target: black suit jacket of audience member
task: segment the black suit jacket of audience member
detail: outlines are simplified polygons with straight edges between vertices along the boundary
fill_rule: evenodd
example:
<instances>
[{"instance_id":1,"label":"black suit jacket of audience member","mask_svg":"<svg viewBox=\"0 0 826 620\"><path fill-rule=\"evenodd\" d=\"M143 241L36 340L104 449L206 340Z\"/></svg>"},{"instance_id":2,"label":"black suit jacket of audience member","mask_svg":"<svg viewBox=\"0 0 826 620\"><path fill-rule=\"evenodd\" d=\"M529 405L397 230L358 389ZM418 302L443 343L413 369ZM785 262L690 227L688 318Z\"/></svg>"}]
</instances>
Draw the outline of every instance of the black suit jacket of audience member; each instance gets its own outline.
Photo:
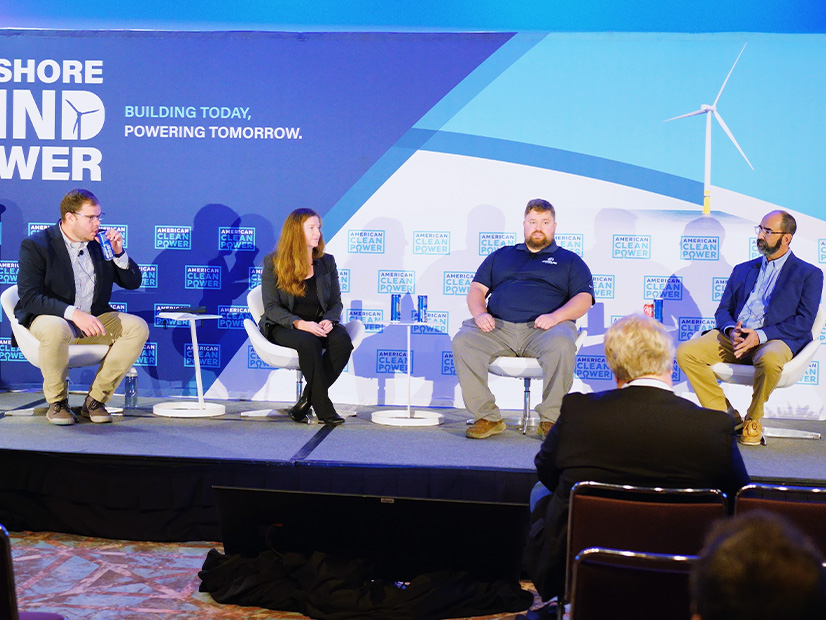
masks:
<instances>
[{"instance_id":1,"label":"black suit jacket of audience member","mask_svg":"<svg viewBox=\"0 0 826 620\"><path fill-rule=\"evenodd\" d=\"M549 433L535 459L539 479L552 493L551 497L537 505L531 518L531 528L524 555L524 566L545 601L561 593L564 583L568 515L570 491L577 482L590 480L607 483L676 488L720 488L731 500L738 489L750 481L736 442L733 420L726 413L702 408L668 390L646 386L629 386L625 388L590 394L572 393L564 397L560 417Z\"/></svg>"},{"instance_id":2,"label":"black suit jacket of audience member","mask_svg":"<svg viewBox=\"0 0 826 620\"><path fill-rule=\"evenodd\" d=\"M28 327L37 316L44 315L63 316L66 308L75 303L75 280L68 250L58 224L34 233L22 241L19 255L18 288L19 300L15 308L15 316L23 326ZM141 286L142 276L138 266L130 257L128 269L120 269L111 261L104 260L99 243L95 240L88 243L86 248L92 260L96 278L91 314L97 316L114 310L109 306L113 285L117 283L123 289L136 289Z\"/></svg>"}]
</instances>

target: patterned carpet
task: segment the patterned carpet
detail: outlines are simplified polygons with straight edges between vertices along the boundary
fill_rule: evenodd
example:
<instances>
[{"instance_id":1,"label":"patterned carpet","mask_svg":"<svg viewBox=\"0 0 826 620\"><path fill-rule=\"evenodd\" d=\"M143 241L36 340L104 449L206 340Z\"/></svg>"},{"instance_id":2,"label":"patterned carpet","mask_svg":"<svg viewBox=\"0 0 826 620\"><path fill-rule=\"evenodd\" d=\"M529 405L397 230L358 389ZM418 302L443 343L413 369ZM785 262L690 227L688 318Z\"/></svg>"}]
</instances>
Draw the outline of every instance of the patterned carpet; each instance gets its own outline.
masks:
<instances>
[{"instance_id":1,"label":"patterned carpet","mask_svg":"<svg viewBox=\"0 0 826 620\"><path fill-rule=\"evenodd\" d=\"M175 620L216 619L226 620L303 619L301 614L218 604L208 594L197 592L200 581L197 575L210 548L221 548L220 544L207 542L173 543L151 543L107 540L47 532L11 532L13 559L19 604L21 610L58 612L68 620ZM483 620L516 620L517 614L485 616ZM531 589L530 582L522 584L524 588Z\"/></svg>"}]
</instances>

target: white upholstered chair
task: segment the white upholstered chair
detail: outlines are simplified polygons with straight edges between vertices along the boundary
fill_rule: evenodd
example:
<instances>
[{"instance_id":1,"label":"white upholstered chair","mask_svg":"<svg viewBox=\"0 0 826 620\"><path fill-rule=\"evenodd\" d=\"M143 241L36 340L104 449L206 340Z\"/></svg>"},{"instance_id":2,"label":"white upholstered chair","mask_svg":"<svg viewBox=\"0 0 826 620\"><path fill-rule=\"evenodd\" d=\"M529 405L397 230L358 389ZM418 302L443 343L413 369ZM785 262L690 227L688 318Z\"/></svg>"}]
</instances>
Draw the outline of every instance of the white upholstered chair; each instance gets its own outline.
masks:
<instances>
[{"instance_id":1,"label":"white upholstered chair","mask_svg":"<svg viewBox=\"0 0 826 620\"><path fill-rule=\"evenodd\" d=\"M252 320L245 318L244 325L251 344L259 358L267 364L276 368L296 370L296 400L300 399L303 387L303 377L299 367L297 350L277 345L269 341L260 331L258 323L264 314L264 310L261 286L260 284L248 292L247 301ZM360 320L355 319L342 325L350 336L354 351L365 337L365 327Z\"/></svg>"},{"instance_id":2,"label":"white upholstered chair","mask_svg":"<svg viewBox=\"0 0 826 620\"><path fill-rule=\"evenodd\" d=\"M826 305L821 303L815 318L812 330L813 339L784 366L781 376L776 388L788 387L798 382L805 372L820 347L820 334L826 322ZM749 386L753 385L754 368L751 364L732 364L720 362L710 366L718 380L729 383ZM764 426L763 431L765 437L797 438L802 439L820 439L820 433L790 429L770 428Z\"/></svg>"},{"instance_id":3,"label":"white upholstered chair","mask_svg":"<svg viewBox=\"0 0 826 620\"><path fill-rule=\"evenodd\" d=\"M489 373L499 376L523 379L524 387L524 393L523 412L520 424L523 434L526 434L530 419L530 385L531 379L543 379L543 372L536 358L524 357L502 356L491 361L488 367ZM575 341L577 353L581 348L587 335L586 329L579 329ZM475 420L469 420L470 424Z\"/></svg>"},{"instance_id":4,"label":"white upholstered chair","mask_svg":"<svg viewBox=\"0 0 826 620\"><path fill-rule=\"evenodd\" d=\"M39 357L39 341L27 328L20 324L14 314L14 309L19 298L17 285L8 288L0 296L0 303L10 323L13 334L21 352L28 362L34 366L40 368ZM98 365L109 351L108 345L82 344L71 344L69 348L69 368Z\"/></svg>"}]
</instances>

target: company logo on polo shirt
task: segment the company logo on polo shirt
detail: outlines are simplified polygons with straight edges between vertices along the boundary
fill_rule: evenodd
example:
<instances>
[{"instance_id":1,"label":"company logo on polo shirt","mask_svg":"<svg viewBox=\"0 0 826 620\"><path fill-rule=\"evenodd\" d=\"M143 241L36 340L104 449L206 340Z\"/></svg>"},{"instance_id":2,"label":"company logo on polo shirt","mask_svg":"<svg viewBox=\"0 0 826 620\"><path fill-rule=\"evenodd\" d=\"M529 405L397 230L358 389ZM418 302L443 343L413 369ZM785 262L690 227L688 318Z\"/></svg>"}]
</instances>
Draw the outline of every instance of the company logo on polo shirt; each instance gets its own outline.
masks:
<instances>
[{"instance_id":1,"label":"company logo on polo shirt","mask_svg":"<svg viewBox=\"0 0 826 620\"><path fill-rule=\"evenodd\" d=\"M153 367L157 366L157 342L146 342L137 361L133 364L136 366Z\"/></svg>"},{"instance_id":2,"label":"company logo on polo shirt","mask_svg":"<svg viewBox=\"0 0 826 620\"><path fill-rule=\"evenodd\" d=\"M406 293L415 294L415 271L397 270L378 270L378 294L391 294L395 293L402 294Z\"/></svg>"},{"instance_id":3,"label":"company logo on polo shirt","mask_svg":"<svg viewBox=\"0 0 826 620\"><path fill-rule=\"evenodd\" d=\"M610 380L614 377L611 370L608 366L604 356L584 355L580 355L576 357L575 373L581 380Z\"/></svg>"},{"instance_id":4,"label":"company logo on polo shirt","mask_svg":"<svg viewBox=\"0 0 826 620\"><path fill-rule=\"evenodd\" d=\"M27 362L21 351L18 347L12 347L11 342L11 338L0 338L0 362Z\"/></svg>"},{"instance_id":5,"label":"company logo on polo shirt","mask_svg":"<svg viewBox=\"0 0 826 620\"><path fill-rule=\"evenodd\" d=\"M138 264L142 275L141 287L146 289L149 288L158 288L158 264Z\"/></svg>"},{"instance_id":6,"label":"company logo on polo shirt","mask_svg":"<svg viewBox=\"0 0 826 620\"><path fill-rule=\"evenodd\" d=\"M811 361L809 364L804 374L798 382L798 384L807 385L819 385L819 361Z\"/></svg>"},{"instance_id":7,"label":"company logo on polo shirt","mask_svg":"<svg viewBox=\"0 0 826 620\"><path fill-rule=\"evenodd\" d=\"M217 344L199 344L198 348L200 365L205 368L220 368L221 349L221 345ZM190 343L185 345L184 356L184 367L194 367L193 345Z\"/></svg>"},{"instance_id":8,"label":"company logo on polo shirt","mask_svg":"<svg viewBox=\"0 0 826 620\"><path fill-rule=\"evenodd\" d=\"M188 307L188 304L178 303L180 304L172 304L167 303L163 304L154 304L154 327L189 327L189 322L186 320L162 319L157 315L161 312L170 311L175 312L180 311L180 308L184 307Z\"/></svg>"},{"instance_id":9,"label":"company logo on polo shirt","mask_svg":"<svg viewBox=\"0 0 826 620\"><path fill-rule=\"evenodd\" d=\"M650 259L651 245L651 236L647 235L613 235L612 248L612 257L622 259Z\"/></svg>"},{"instance_id":10,"label":"company logo on polo shirt","mask_svg":"<svg viewBox=\"0 0 826 620\"><path fill-rule=\"evenodd\" d=\"M17 283L17 275L19 270L18 261L0 261L0 285L5 284L13 285Z\"/></svg>"},{"instance_id":11,"label":"company logo on polo shirt","mask_svg":"<svg viewBox=\"0 0 826 620\"><path fill-rule=\"evenodd\" d=\"M262 267L250 267L248 273L248 286L250 290L261 284L262 278Z\"/></svg>"},{"instance_id":12,"label":"company logo on polo shirt","mask_svg":"<svg viewBox=\"0 0 826 620\"><path fill-rule=\"evenodd\" d=\"M453 352L451 351L442 351L441 354L442 363L441 364L441 375L452 376L456 376L456 371L454 363Z\"/></svg>"},{"instance_id":13,"label":"company logo on polo shirt","mask_svg":"<svg viewBox=\"0 0 826 620\"><path fill-rule=\"evenodd\" d=\"M644 290L643 299L682 300L683 287L682 278L683 277L673 275L669 276L644 276Z\"/></svg>"},{"instance_id":14,"label":"company logo on polo shirt","mask_svg":"<svg viewBox=\"0 0 826 620\"><path fill-rule=\"evenodd\" d=\"M390 374L398 372L407 373L407 350L378 349L376 353L376 374ZM414 354L411 350L411 363ZM412 371L412 363L411 364L411 373Z\"/></svg>"},{"instance_id":15,"label":"company logo on polo shirt","mask_svg":"<svg viewBox=\"0 0 826 620\"><path fill-rule=\"evenodd\" d=\"M252 251L256 250L255 238L257 230L253 227L219 227L218 251Z\"/></svg>"},{"instance_id":16,"label":"company logo on polo shirt","mask_svg":"<svg viewBox=\"0 0 826 620\"><path fill-rule=\"evenodd\" d=\"M451 271L443 272L443 295L466 295L474 276L474 272Z\"/></svg>"},{"instance_id":17,"label":"company logo on polo shirt","mask_svg":"<svg viewBox=\"0 0 826 620\"><path fill-rule=\"evenodd\" d=\"M713 277L712 280L712 301L721 301L728 279L727 277L723 278L719 277Z\"/></svg>"},{"instance_id":18,"label":"company logo on polo shirt","mask_svg":"<svg viewBox=\"0 0 826 620\"><path fill-rule=\"evenodd\" d=\"M246 306L230 306L218 306L218 313L221 317L218 321L218 327L225 329L235 329L244 330L244 320L248 318L252 318Z\"/></svg>"},{"instance_id":19,"label":"company logo on polo shirt","mask_svg":"<svg viewBox=\"0 0 826 620\"><path fill-rule=\"evenodd\" d=\"M28 223L28 235L38 232L47 228L53 224L45 223Z\"/></svg>"},{"instance_id":20,"label":"company logo on polo shirt","mask_svg":"<svg viewBox=\"0 0 826 620\"><path fill-rule=\"evenodd\" d=\"M714 317L690 317L678 317L678 341L684 341L689 340L696 332L704 332L715 328L716 323Z\"/></svg>"},{"instance_id":21,"label":"company logo on polo shirt","mask_svg":"<svg viewBox=\"0 0 826 620\"><path fill-rule=\"evenodd\" d=\"M756 258L761 256L757 248L756 244L757 238L752 236L749 240L749 260Z\"/></svg>"},{"instance_id":22,"label":"company logo on polo shirt","mask_svg":"<svg viewBox=\"0 0 826 620\"><path fill-rule=\"evenodd\" d=\"M413 246L413 254L436 255L448 255L450 252L450 233L445 231L414 231Z\"/></svg>"},{"instance_id":23,"label":"company logo on polo shirt","mask_svg":"<svg viewBox=\"0 0 826 620\"><path fill-rule=\"evenodd\" d=\"M110 306L114 311L119 312L126 313L128 312L127 307L127 302L110 302Z\"/></svg>"},{"instance_id":24,"label":"company logo on polo shirt","mask_svg":"<svg viewBox=\"0 0 826 620\"><path fill-rule=\"evenodd\" d=\"M615 275L597 274L592 276L594 291L594 295L596 299L613 299L614 297Z\"/></svg>"},{"instance_id":25,"label":"company logo on polo shirt","mask_svg":"<svg viewBox=\"0 0 826 620\"><path fill-rule=\"evenodd\" d=\"M221 289L221 270L219 266L205 265L185 265L185 289Z\"/></svg>"},{"instance_id":26,"label":"company logo on polo shirt","mask_svg":"<svg viewBox=\"0 0 826 620\"><path fill-rule=\"evenodd\" d=\"M583 234L575 233L558 233L554 235L555 242L561 247L575 253L581 257L583 254Z\"/></svg>"},{"instance_id":27,"label":"company logo on polo shirt","mask_svg":"<svg viewBox=\"0 0 826 620\"><path fill-rule=\"evenodd\" d=\"M190 226L155 226L154 245L154 249L189 250L192 245L192 230Z\"/></svg>"},{"instance_id":28,"label":"company logo on polo shirt","mask_svg":"<svg viewBox=\"0 0 826 620\"><path fill-rule=\"evenodd\" d=\"M361 320L365 327L365 331L369 333L374 333L381 332L384 326L383 309L349 309L347 313L347 321L355 319Z\"/></svg>"},{"instance_id":29,"label":"company logo on polo shirt","mask_svg":"<svg viewBox=\"0 0 826 620\"><path fill-rule=\"evenodd\" d=\"M377 254L385 253L385 230L348 230L348 252L352 254L356 253Z\"/></svg>"},{"instance_id":30,"label":"company logo on polo shirt","mask_svg":"<svg viewBox=\"0 0 826 620\"><path fill-rule=\"evenodd\" d=\"M427 315L427 321L425 325L415 325L411 326L411 334L434 335L438 334L445 335L448 333L448 319L449 313L446 311L435 311L428 308Z\"/></svg>"},{"instance_id":31,"label":"company logo on polo shirt","mask_svg":"<svg viewBox=\"0 0 826 620\"><path fill-rule=\"evenodd\" d=\"M350 293L350 269L338 269L339 282L340 288L341 293Z\"/></svg>"},{"instance_id":32,"label":"company logo on polo shirt","mask_svg":"<svg viewBox=\"0 0 826 620\"><path fill-rule=\"evenodd\" d=\"M273 367L270 366L259 357L252 345L248 345L247 350L247 369L270 369Z\"/></svg>"},{"instance_id":33,"label":"company logo on polo shirt","mask_svg":"<svg viewBox=\"0 0 826 620\"><path fill-rule=\"evenodd\" d=\"M479 232L479 255L486 256L501 247L516 244L516 233L486 232Z\"/></svg>"},{"instance_id":34,"label":"company logo on polo shirt","mask_svg":"<svg viewBox=\"0 0 826 620\"><path fill-rule=\"evenodd\" d=\"M818 263L826 263L826 239L818 239Z\"/></svg>"},{"instance_id":35,"label":"company logo on polo shirt","mask_svg":"<svg viewBox=\"0 0 826 620\"><path fill-rule=\"evenodd\" d=\"M682 236L680 244L680 260L687 260L714 261L719 260L719 237L715 236Z\"/></svg>"}]
</instances>

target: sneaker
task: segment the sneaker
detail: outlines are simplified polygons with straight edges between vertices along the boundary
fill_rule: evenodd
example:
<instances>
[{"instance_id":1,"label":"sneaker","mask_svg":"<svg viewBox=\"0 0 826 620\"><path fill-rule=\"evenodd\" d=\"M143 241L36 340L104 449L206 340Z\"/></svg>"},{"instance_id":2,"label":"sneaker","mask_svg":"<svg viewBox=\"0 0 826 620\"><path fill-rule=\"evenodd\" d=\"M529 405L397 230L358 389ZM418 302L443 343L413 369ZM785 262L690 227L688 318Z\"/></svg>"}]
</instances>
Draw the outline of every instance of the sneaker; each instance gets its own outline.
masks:
<instances>
[{"instance_id":1,"label":"sneaker","mask_svg":"<svg viewBox=\"0 0 826 620\"><path fill-rule=\"evenodd\" d=\"M506 430L506 425L504 420L492 421L484 419L479 419L470 427L466 430L466 437L476 439L484 439L496 434L498 434Z\"/></svg>"},{"instance_id":2,"label":"sneaker","mask_svg":"<svg viewBox=\"0 0 826 620\"><path fill-rule=\"evenodd\" d=\"M63 400L52 403L50 403L46 414L48 421L54 425L71 425L75 423L76 419L68 405L68 400Z\"/></svg>"},{"instance_id":3,"label":"sneaker","mask_svg":"<svg viewBox=\"0 0 826 620\"><path fill-rule=\"evenodd\" d=\"M551 428L555 423L551 421L540 421L540 422L537 428L537 434L544 440L547 436Z\"/></svg>"},{"instance_id":4,"label":"sneaker","mask_svg":"<svg viewBox=\"0 0 826 620\"><path fill-rule=\"evenodd\" d=\"M88 394L80 411L82 416L88 418L94 423L107 423L112 422L112 417L106 409L103 403L96 400L89 395Z\"/></svg>"},{"instance_id":5,"label":"sneaker","mask_svg":"<svg viewBox=\"0 0 826 620\"><path fill-rule=\"evenodd\" d=\"M765 440L763 436L762 425L760 421L746 418L741 434L739 438L739 442L744 445L765 445Z\"/></svg>"}]
</instances>

